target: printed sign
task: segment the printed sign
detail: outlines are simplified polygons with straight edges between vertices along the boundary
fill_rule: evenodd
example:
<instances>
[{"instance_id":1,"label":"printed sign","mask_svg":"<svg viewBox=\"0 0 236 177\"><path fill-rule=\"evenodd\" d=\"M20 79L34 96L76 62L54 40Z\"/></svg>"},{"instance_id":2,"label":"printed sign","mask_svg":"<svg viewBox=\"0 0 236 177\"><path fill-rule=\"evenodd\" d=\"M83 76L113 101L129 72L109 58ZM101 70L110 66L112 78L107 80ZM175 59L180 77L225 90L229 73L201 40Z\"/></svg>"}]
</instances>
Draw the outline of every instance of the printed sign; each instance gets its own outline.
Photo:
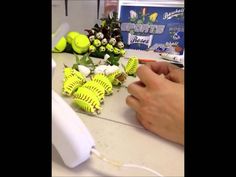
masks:
<instances>
[{"instance_id":1,"label":"printed sign","mask_svg":"<svg viewBox=\"0 0 236 177\"><path fill-rule=\"evenodd\" d=\"M143 6L121 5L120 11L121 31L122 36L123 40L126 45L126 48L132 49L147 50L153 50L157 52L162 52L174 54L182 54L184 49L184 7L169 7L157 6L153 7L149 6Z\"/></svg>"}]
</instances>

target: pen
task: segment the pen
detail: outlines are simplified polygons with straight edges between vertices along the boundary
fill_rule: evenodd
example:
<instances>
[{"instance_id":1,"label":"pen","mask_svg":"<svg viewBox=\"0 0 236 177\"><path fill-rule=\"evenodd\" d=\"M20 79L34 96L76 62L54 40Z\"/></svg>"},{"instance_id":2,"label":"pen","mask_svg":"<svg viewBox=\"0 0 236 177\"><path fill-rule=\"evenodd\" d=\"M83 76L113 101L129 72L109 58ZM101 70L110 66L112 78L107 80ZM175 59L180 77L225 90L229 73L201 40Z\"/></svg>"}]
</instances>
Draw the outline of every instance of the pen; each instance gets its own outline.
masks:
<instances>
[{"instance_id":1,"label":"pen","mask_svg":"<svg viewBox=\"0 0 236 177\"><path fill-rule=\"evenodd\" d=\"M140 64L150 62L155 62L157 60L151 59L138 59Z\"/></svg>"},{"instance_id":2,"label":"pen","mask_svg":"<svg viewBox=\"0 0 236 177\"><path fill-rule=\"evenodd\" d=\"M156 62L156 60L148 59L139 59L139 63L141 64L145 64L151 62ZM185 67L184 66L182 63L170 61L168 59L169 63L170 63L181 68Z\"/></svg>"},{"instance_id":3,"label":"pen","mask_svg":"<svg viewBox=\"0 0 236 177\"><path fill-rule=\"evenodd\" d=\"M159 55L162 57L160 58L171 61L182 62L183 60L183 56L181 55L174 55L166 53L160 53Z\"/></svg>"},{"instance_id":4,"label":"pen","mask_svg":"<svg viewBox=\"0 0 236 177\"><path fill-rule=\"evenodd\" d=\"M151 62L155 62L158 60L150 59L145 59L142 58L138 59L138 60L140 64L145 64ZM183 64L176 61L177 62L163 58L161 58L170 62L168 63L170 63L177 66L181 68L185 67L184 66Z\"/></svg>"}]
</instances>

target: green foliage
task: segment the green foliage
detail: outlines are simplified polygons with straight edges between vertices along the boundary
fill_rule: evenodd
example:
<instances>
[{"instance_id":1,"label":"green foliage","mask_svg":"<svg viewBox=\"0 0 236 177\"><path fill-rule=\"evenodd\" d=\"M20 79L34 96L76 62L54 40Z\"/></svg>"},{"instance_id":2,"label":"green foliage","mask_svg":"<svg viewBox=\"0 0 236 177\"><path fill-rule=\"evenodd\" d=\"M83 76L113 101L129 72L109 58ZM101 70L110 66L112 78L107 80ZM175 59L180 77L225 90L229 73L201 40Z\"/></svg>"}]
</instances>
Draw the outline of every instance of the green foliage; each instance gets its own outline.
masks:
<instances>
[{"instance_id":1,"label":"green foliage","mask_svg":"<svg viewBox=\"0 0 236 177\"><path fill-rule=\"evenodd\" d=\"M71 67L77 70L78 66L79 65L83 65L90 68L90 69L94 70L95 66L95 65L90 57L88 53L84 54L80 59L79 56L75 54L76 59L76 63Z\"/></svg>"},{"instance_id":2,"label":"green foliage","mask_svg":"<svg viewBox=\"0 0 236 177\"><path fill-rule=\"evenodd\" d=\"M116 55L113 53L109 53L110 57L106 60L106 63L110 65L114 65L119 66L119 63L120 55Z\"/></svg>"},{"instance_id":3,"label":"green foliage","mask_svg":"<svg viewBox=\"0 0 236 177\"><path fill-rule=\"evenodd\" d=\"M66 48L65 48L64 52L68 53L72 53L73 55L74 51L72 47L72 45L67 42Z\"/></svg>"}]
</instances>

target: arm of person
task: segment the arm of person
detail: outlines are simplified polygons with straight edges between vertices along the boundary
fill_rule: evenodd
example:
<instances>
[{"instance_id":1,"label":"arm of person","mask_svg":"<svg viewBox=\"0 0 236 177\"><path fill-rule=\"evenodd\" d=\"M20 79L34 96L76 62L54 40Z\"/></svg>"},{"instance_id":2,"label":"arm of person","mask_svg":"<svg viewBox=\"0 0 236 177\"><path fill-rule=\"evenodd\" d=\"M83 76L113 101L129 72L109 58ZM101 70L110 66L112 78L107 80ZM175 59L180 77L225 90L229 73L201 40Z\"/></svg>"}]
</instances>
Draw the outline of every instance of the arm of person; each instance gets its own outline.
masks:
<instances>
[{"instance_id":1,"label":"arm of person","mask_svg":"<svg viewBox=\"0 0 236 177\"><path fill-rule=\"evenodd\" d=\"M159 65L153 63L148 66L143 65L138 68L137 75L140 79L140 81L135 82L129 85L128 88L129 95L126 100L127 105L136 111L137 118L142 125L148 130L164 138L169 140L184 145L184 86L183 73L178 76L174 75L174 73L177 73L176 68L166 64L157 64ZM162 74L166 77L161 77L160 74Z\"/></svg>"}]
</instances>

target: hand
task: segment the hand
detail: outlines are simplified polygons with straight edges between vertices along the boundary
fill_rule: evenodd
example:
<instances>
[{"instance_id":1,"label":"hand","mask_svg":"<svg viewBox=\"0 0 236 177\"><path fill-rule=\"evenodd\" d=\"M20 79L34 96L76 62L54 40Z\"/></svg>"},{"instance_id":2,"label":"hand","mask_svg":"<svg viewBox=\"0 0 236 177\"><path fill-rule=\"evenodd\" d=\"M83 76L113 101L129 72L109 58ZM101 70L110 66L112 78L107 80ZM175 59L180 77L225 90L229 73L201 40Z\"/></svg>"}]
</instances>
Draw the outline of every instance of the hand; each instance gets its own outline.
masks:
<instances>
[{"instance_id":1,"label":"hand","mask_svg":"<svg viewBox=\"0 0 236 177\"><path fill-rule=\"evenodd\" d=\"M137 75L141 80L133 83L128 86L128 91L131 95L127 97L126 102L128 106L135 110L137 114L137 118L142 125L147 129L152 132L160 136L172 141L180 144L184 144L184 93L183 76L180 74L174 77L173 73L178 73L177 68L164 64L158 65L154 63L148 66L140 66L137 71ZM159 74L165 75L165 77L160 76Z\"/></svg>"},{"instance_id":2,"label":"hand","mask_svg":"<svg viewBox=\"0 0 236 177\"><path fill-rule=\"evenodd\" d=\"M158 74L162 74L165 75L166 78L174 82L184 84L184 70L174 65L167 62L152 62L145 65L147 66L151 69L154 70L152 71Z\"/></svg>"}]
</instances>

